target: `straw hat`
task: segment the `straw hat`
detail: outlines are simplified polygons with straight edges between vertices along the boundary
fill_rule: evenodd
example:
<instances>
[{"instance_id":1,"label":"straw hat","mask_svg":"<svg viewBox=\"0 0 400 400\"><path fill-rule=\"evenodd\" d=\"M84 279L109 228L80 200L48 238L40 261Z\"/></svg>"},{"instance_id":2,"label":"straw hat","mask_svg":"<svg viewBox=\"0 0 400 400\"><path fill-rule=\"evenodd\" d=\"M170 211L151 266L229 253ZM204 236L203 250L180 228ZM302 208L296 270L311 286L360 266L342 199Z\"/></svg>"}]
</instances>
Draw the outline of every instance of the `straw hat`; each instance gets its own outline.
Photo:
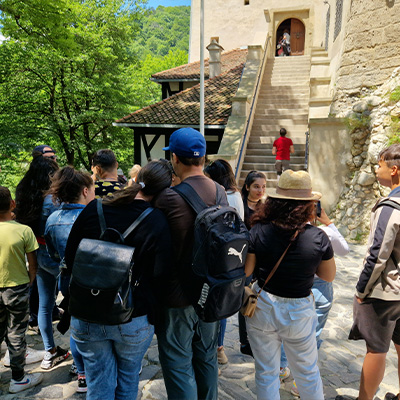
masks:
<instances>
[{"instance_id":1,"label":"straw hat","mask_svg":"<svg viewBox=\"0 0 400 400\"><path fill-rule=\"evenodd\" d=\"M310 175L305 171L293 171L289 169L284 171L281 176L278 182L276 189L272 188L266 190L267 196L273 198L287 199L298 200L318 200L322 197L321 193L312 191L311 180Z\"/></svg>"}]
</instances>

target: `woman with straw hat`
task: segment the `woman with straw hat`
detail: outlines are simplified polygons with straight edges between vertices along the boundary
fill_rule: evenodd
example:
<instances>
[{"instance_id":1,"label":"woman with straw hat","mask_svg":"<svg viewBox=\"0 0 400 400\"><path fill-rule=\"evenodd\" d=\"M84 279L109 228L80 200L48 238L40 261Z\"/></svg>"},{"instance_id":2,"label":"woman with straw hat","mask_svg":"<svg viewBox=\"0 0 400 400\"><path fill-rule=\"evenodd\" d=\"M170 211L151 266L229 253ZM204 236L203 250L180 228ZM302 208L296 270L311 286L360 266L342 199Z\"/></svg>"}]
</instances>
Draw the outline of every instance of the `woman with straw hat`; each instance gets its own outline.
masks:
<instances>
[{"instance_id":1,"label":"woman with straw hat","mask_svg":"<svg viewBox=\"0 0 400 400\"><path fill-rule=\"evenodd\" d=\"M267 201L257 211L252 219L250 247L246 262L246 275L254 274L256 281L253 286L254 290L260 293L255 313L252 318L246 317L246 321L249 338L255 360L257 399L274 400L280 399L279 393L280 383L279 377L281 348L282 342L301 397L308 400L324 400L323 387L317 363L318 358L315 334L317 319L314 307L314 301L311 291L315 274L326 281L333 281L336 271L331 243L327 235L309 222L315 218L315 204L321 197L320 193L312 191L310 176L306 171L285 170L281 176L277 188L267 190Z\"/></svg>"}]
</instances>

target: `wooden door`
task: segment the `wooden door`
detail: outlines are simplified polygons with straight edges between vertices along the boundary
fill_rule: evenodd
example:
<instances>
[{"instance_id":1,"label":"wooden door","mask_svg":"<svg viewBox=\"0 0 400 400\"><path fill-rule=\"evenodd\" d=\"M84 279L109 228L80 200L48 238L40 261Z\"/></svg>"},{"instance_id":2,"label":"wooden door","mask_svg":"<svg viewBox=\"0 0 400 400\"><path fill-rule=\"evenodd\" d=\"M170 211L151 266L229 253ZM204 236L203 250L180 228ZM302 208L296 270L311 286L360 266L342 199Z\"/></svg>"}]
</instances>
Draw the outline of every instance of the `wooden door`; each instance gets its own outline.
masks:
<instances>
[{"instance_id":1,"label":"wooden door","mask_svg":"<svg viewBox=\"0 0 400 400\"><path fill-rule=\"evenodd\" d=\"M292 18L291 21L290 37L291 53L292 56L300 55L304 55L305 32L305 26L300 20Z\"/></svg>"}]
</instances>

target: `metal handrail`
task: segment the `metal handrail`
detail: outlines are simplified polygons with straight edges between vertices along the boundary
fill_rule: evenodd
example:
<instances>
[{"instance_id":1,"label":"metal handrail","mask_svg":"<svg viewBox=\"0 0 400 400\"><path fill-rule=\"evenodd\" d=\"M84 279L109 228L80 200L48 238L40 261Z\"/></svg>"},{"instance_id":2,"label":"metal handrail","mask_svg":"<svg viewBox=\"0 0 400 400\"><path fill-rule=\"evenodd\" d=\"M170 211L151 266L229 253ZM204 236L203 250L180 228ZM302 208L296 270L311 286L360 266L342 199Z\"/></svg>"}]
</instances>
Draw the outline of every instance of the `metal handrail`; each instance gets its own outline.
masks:
<instances>
[{"instance_id":1,"label":"metal handrail","mask_svg":"<svg viewBox=\"0 0 400 400\"><path fill-rule=\"evenodd\" d=\"M309 151L309 130L305 132L306 137L305 152L305 170L308 171L309 152Z\"/></svg>"},{"instance_id":2,"label":"metal handrail","mask_svg":"<svg viewBox=\"0 0 400 400\"><path fill-rule=\"evenodd\" d=\"M241 145L239 156L238 160L236 164L235 175L235 179L239 178L237 177L239 169L245 145L249 127L253 111L258 92L261 79L261 74L264 68L265 60L266 60L268 47L271 37L267 35L264 48L264 53L261 65L260 66L255 90L253 96L252 102L247 120L246 128Z\"/></svg>"}]
</instances>

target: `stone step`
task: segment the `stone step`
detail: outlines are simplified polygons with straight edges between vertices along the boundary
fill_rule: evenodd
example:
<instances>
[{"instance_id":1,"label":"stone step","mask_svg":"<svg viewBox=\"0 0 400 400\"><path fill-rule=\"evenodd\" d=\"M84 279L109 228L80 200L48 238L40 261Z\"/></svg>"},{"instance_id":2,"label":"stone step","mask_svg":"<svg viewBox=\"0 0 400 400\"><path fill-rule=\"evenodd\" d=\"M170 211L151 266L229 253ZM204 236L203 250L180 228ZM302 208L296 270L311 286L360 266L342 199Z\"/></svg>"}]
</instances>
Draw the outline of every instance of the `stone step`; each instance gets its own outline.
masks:
<instances>
[{"instance_id":1,"label":"stone step","mask_svg":"<svg viewBox=\"0 0 400 400\"><path fill-rule=\"evenodd\" d=\"M307 124L308 122L308 114L303 113L301 114L293 114L287 113L291 115L269 115L261 112L257 112L259 111L258 109L253 122L253 123L260 122L272 123L275 122L281 124L285 124L286 122L296 124Z\"/></svg>"},{"instance_id":2,"label":"stone step","mask_svg":"<svg viewBox=\"0 0 400 400\"><path fill-rule=\"evenodd\" d=\"M278 180L277 182L276 172L274 177L273 178L271 173L271 178L269 178L267 177L266 183L266 187L269 188L275 188L277 185ZM249 171L243 171L242 169L241 174L238 183L238 187L241 188L243 187L245 179ZM265 171L260 171L263 172Z\"/></svg>"},{"instance_id":3,"label":"stone step","mask_svg":"<svg viewBox=\"0 0 400 400\"><path fill-rule=\"evenodd\" d=\"M285 127L289 131L298 131L307 130L307 121L304 122L302 121L299 122L287 119L275 120L255 119L252 126L252 131L256 131L258 127L259 128L264 131L274 131L275 128L279 131L280 127Z\"/></svg>"},{"instance_id":4,"label":"stone step","mask_svg":"<svg viewBox=\"0 0 400 400\"><path fill-rule=\"evenodd\" d=\"M246 153L246 157L267 157L269 160L269 157L275 158L276 157L271 154L272 148L272 143L264 147L260 147L260 145L257 146L257 148L251 148L247 147ZM298 159L296 157L304 158L305 152L305 144L299 144L294 143L295 152L294 155L291 155L291 158L295 158Z\"/></svg>"},{"instance_id":5,"label":"stone step","mask_svg":"<svg viewBox=\"0 0 400 400\"><path fill-rule=\"evenodd\" d=\"M271 106L261 105L257 105L256 112L256 116L261 116L263 115L278 118L292 118L292 116L297 118L301 116L308 118L308 108L305 107L303 108L296 107L292 109L280 108L272 107L273 105L272 103Z\"/></svg>"},{"instance_id":6,"label":"stone step","mask_svg":"<svg viewBox=\"0 0 400 400\"><path fill-rule=\"evenodd\" d=\"M247 149L267 149L271 150L274 140L278 138L279 137L277 133L274 134L276 135L266 136L254 136L250 137L247 147ZM305 142L306 140L305 135L303 132L302 136L297 136L291 135L287 137L291 138L296 149L298 145L304 145L305 147Z\"/></svg>"},{"instance_id":7,"label":"stone step","mask_svg":"<svg viewBox=\"0 0 400 400\"><path fill-rule=\"evenodd\" d=\"M245 158L244 157L244 162L249 163L259 163L274 164L275 162L275 156L271 154L271 150L270 152L263 151L263 155L252 155L247 152ZM297 155L291 153L291 163L295 164L299 164L304 163L304 150L301 155L299 151ZM272 147L271 145L271 149L272 151Z\"/></svg>"},{"instance_id":8,"label":"stone step","mask_svg":"<svg viewBox=\"0 0 400 400\"><path fill-rule=\"evenodd\" d=\"M259 95L259 99L264 100L262 99L269 100L284 100L289 102L293 101L294 102L300 101L300 100L304 101L309 99L309 92L295 93L282 92L278 93L275 90L274 94L273 92L267 92L261 91Z\"/></svg>"},{"instance_id":9,"label":"stone step","mask_svg":"<svg viewBox=\"0 0 400 400\"><path fill-rule=\"evenodd\" d=\"M309 80L310 79L294 79L291 81L289 81L281 79L273 79L271 80L266 78L263 82L263 87L264 91L267 88L273 90L277 88L277 87L282 88L282 87L293 92L305 90L309 90L310 85Z\"/></svg>"},{"instance_id":10,"label":"stone step","mask_svg":"<svg viewBox=\"0 0 400 400\"><path fill-rule=\"evenodd\" d=\"M267 107L272 110L278 110L278 111L286 109L289 110L294 108L303 111L308 111L309 99L304 97L295 101L295 100L289 102L289 101L282 99L276 99L272 101L271 99L259 96L257 106Z\"/></svg>"},{"instance_id":11,"label":"stone step","mask_svg":"<svg viewBox=\"0 0 400 400\"><path fill-rule=\"evenodd\" d=\"M242 168L249 171L254 170L259 170L263 171L276 173L275 170L275 160L274 162L270 164L266 163L254 163L248 162L245 158ZM292 170L296 170L296 171L304 169L304 162L300 164L298 164L290 163L290 167Z\"/></svg>"}]
</instances>

